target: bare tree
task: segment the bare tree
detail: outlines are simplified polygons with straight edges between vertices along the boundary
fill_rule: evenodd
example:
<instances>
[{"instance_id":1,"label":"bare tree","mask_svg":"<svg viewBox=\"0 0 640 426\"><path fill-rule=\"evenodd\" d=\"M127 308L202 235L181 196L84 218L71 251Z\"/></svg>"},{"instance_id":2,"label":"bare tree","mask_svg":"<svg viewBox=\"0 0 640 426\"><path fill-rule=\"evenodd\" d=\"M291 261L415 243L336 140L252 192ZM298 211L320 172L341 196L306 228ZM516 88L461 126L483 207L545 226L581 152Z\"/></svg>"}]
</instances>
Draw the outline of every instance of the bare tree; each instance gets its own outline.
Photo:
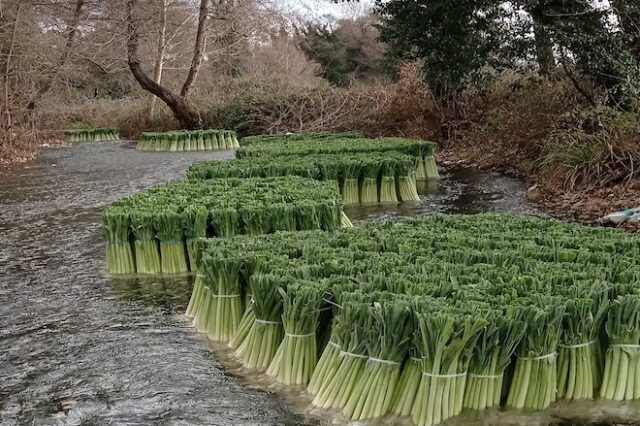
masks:
<instances>
[{"instance_id":1,"label":"bare tree","mask_svg":"<svg viewBox=\"0 0 640 426\"><path fill-rule=\"evenodd\" d=\"M156 54L156 60L154 68L154 75L153 79L156 84L161 85L164 66L166 46L167 20L168 0L158 0L160 13L159 12L160 18L158 38ZM149 106L148 115L150 121L153 117L157 96L152 96Z\"/></svg>"},{"instance_id":2,"label":"bare tree","mask_svg":"<svg viewBox=\"0 0 640 426\"><path fill-rule=\"evenodd\" d=\"M189 92L196 79L203 60L203 54L206 43L206 30L209 7L209 0L200 0L200 9L193 56L186 79L179 94L174 93L173 91L157 82L146 74L142 67L138 54L140 40L139 29L139 21L136 17L137 0L126 0L126 12L127 28L126 32L127 44L127 61L131 72L142 88L161 99L170 109L182 128L193 129L202 127L202 120L197 110L192 107L188 99Z\"/></svg>"},{"instance_id":3,"label":"bare tree","mask_svg":"<svg viewBox=\"0 0 640 426\"><path fill-rule=\"evenodd\" d=\"M81 14L86 0L76 0L75 7L71 21L66 30L66 42L62 53L59 59L52 69L50 76L31 99L27 106L27 110L31 111L35 109L37 102L45 95L49 92L59 76L69 57L73 47L77 31L80 24Z\"/></svg>"}]
</instances>

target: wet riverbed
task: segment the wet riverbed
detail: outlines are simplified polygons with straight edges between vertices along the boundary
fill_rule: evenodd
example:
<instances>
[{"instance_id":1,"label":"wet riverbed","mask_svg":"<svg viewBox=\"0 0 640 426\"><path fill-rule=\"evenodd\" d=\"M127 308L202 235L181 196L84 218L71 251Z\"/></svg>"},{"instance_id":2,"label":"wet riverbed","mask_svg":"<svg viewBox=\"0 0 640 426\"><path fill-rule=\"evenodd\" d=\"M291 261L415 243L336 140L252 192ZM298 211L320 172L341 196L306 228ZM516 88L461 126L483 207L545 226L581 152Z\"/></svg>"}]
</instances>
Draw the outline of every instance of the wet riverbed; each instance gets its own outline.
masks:
<instances>
[{"instance_id":1,"label":"wet riverbed","mask_svg":"<svg viewBox=\"0 0 640 426\"><path fill-rule=\"evenodd\" d=\"M306 400L296 396L297 390L282 392L282 388L246 374L222 352L214 355L208 342L192 330L182 313L190 295L191 278L109 278L103 271L104 246L100 228L100 212L110 201L171 179L184 177L186 167L197 160L232 158L232 152L194 153L142 153L122 143L96 143L45 151L39 160L3 171L0 195L0 424L50 425L55 424L118 425L310 425L342 422L338 416L329 420L321 411L306 415ZM438 212L474 213L483 211L536 212L525 200L526 185L522 181L480 172L460 170L445 174L439 185L420 188L426 195L421 202L410 205L350 208L352 219L388 219Z\"/></svg>"}]
</instances>

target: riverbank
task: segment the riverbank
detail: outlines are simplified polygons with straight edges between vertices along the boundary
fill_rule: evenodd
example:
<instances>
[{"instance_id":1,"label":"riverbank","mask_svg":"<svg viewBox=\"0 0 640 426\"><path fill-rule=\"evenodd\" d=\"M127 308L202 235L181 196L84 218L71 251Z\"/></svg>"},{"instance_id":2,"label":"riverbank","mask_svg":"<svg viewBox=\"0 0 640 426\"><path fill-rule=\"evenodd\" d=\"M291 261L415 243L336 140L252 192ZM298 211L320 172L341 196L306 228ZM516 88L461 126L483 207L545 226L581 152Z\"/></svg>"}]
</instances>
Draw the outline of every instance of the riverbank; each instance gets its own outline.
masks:
<instances>
[{"instance_id":1,"label":"riverbank","mask_svg":"<svg viewBox=\"0 0 640 426\"><path fill-rule=\"evenodd\" d=\"M562 220L573 221L587 225L601 225L599 219L611 213L640 206L640 178L635 178L615 184L603 185L581 186L570 188L560 185L557 181L547 182L536 167L532 167L533 160L510 150L505 146L503 150L494 149L487 155L479 155L478 149L465 146L460 146L443 150L438 155L438 164L445 170L462 167L469 167L480 170L490 170L504 175L517 177L525 180L530 187L527 193L527 198L545 213ZM640 223L621 225L624 230L631 232L640 232Z\"/></svg>"},{"instance_id":2,"label":"riverbank","mask_svg":"<svg viewBox=\"0 0 640 426\"><path fill-rule=\"evenodd\" d=\"M0 174L2 174L2 166L27 162L37 159L42 149L57 147L66 147L70 146L70 142L68 140L61 138L49 138L39 142L31 141L27 139L17 137L12 139L12 143L0 143Z\"/></svg>"}]
</instances>

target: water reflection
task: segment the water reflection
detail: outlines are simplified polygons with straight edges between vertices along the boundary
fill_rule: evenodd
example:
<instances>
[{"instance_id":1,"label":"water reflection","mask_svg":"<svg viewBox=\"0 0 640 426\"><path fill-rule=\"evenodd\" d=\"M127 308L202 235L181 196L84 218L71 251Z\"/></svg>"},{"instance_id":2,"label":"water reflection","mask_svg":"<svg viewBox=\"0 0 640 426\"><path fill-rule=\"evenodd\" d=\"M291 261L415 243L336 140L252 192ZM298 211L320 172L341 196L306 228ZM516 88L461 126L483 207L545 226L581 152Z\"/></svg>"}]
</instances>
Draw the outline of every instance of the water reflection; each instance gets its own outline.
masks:
<instances>
[{"instance_id":1,"label":"water reflection","mask_svg":"<svg viewBox=\"0 0 640 426\"><path fill-rule=\"evenodd\" d=\"M418 192L421 197L421 201L392 204L372 204L350 205L345 208L347 215L353 220L363 220L386 221L409 217L413 218L435 213L466 214L472 214L488 212L501 212L517 214L537 215L541 212L526 199L527 184L523 180L494 173L467 168L458 168L443 172L441 180L423 181L418 183Z\"/></svg>"}]
</instances>

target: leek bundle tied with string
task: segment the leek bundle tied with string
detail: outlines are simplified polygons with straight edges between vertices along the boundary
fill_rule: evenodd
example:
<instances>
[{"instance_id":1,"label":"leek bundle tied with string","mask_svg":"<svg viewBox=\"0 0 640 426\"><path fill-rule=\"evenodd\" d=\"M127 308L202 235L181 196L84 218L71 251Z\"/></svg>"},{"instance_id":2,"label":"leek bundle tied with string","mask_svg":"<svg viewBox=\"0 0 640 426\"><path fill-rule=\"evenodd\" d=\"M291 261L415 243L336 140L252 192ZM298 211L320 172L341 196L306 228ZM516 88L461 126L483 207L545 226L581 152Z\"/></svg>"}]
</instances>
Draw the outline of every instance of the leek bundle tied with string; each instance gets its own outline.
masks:
<instances>
[{"instance_id":1,"label":"leek bundle tied with string","mask_svg":"<svg viewBox=\"0 0 640 426\"><path fill-rule=\"evenodd\" d=\"M136 272L135 261L130 241L130 216L128 212L123 209L111 209L104 212L102 216L104 232L107 242L106 261L107 269L111 272L118 274L128 274Z\"/></svg>"},{"instance_id":2,"label":"leek bundle tied with string","mask_svg":"<svg viewBox=\"0 0 640 426\"><path fill-rule=\"evenodd\" d=\"M131 215L131 228L135 238L134 243L136 267L136 272L146 274L158 274L162 271L160 254L158 240L156 239L155 232L153 215L143 211L133 211Z\"/></svg>"},{"instance_id":3,"label":"leek bundle tied with string","mask_svg":"<svg viewBox=\"0 0 640 426\"><path fill-rule=\"evenodd\" d=\"M535 295L530 300L531 304L523 308L525 320L528 326L524 338L516 352L517 358L513 377L506 405L511 408L541 410L546 408L557 399L557 352L565 306L556 297Z\"/></svg>"},{"instance_id":4,"label":"leek bundle tied with string","mask_svg":"<svg viewBox=\"0 0 640 426\"><path fill-rule=\"evenodd\" d=\"M324 287L311 282L300 282L279 290L283 300L283 315L284 337L267 372L281 383L288 385L307 385L317 364L317 349L316 332L322 301L325 291Z\"/></svg>"},{"instance_id":5,"label":"leek bundle tied with string","mask_svg":"<svg viewBox=\"0 0 640 426\"><path fill-rule=\"evenodd\" d=\"M249 284L254 303L252 308L254 319L249 332L244 340L238 347L236 354L247 368L253 368L264 369L268 368L272 361L284 336L284 332L282 323L283 303L280 290L285 284L284 279L271 275L258 274L251 277Z\"/></svg>"},{"instance_id":6,"label":"leek bundle tied with string","mask_svg":"<svg viewBox=\"0 0 640 426\"><path fill-rule=\"evenodd\" d=\"M354 420L359 420L380 417L388 413L399 379L402 363L407 354L408 343L413 329L412 314L409 301L405 301L395 298L388 301L375 302L369 309L368 314L371 318L371 326L367 331L367 342L369 357L363 372L343 410L345 417Z\"/></svg>"}]
</instances>

